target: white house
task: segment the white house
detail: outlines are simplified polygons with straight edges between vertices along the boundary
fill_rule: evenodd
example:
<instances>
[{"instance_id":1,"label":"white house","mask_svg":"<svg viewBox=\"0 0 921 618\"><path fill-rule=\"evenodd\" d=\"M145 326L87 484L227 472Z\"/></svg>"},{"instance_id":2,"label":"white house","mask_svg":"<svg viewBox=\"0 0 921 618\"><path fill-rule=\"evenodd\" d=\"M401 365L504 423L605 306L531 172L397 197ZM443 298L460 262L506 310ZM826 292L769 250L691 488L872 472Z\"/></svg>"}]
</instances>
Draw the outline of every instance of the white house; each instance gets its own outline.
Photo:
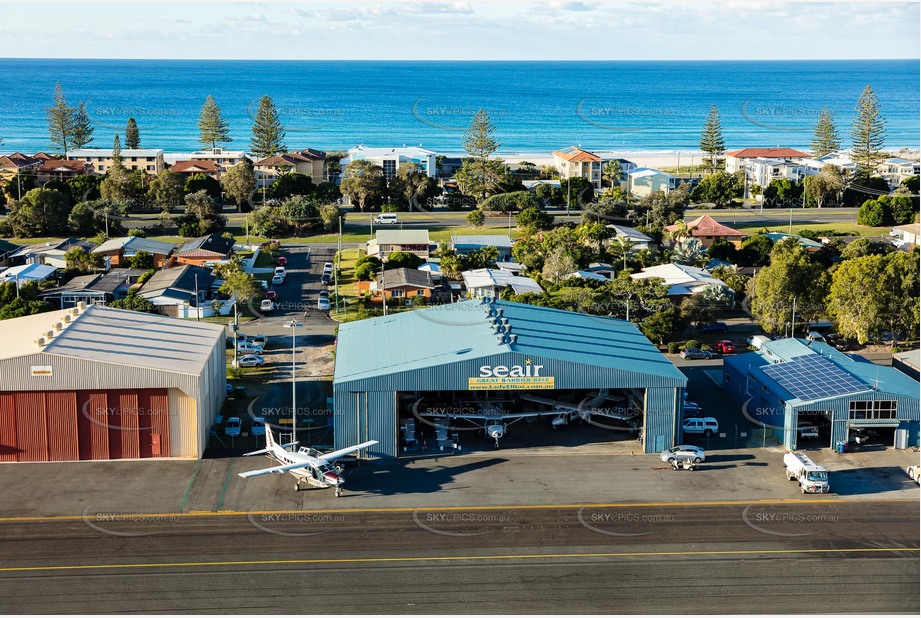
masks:
<instances>
[{"instance_id":1,"label":"white house","mask_svg":"<svg viewBox=\"0 0 921 618\"><path fill-rule=\"evenodd\" d=\"M367 255L379 258L382 261L386 262L390 254L396 252L408 252L413 253L425 260L429 260L431 249L431 243L428 230L376 230L376 237L367 241Z\"/></svg>"},{"instance_id":2,"label":"white house","mask_svg":"<svg viewBox=\"0 0 921 618\"><path fill-rule=\"evenodd\" d=\"M234 166L247 160L246 152L242 151L228 150L218 147L187 153L176 153L164 154L163 158L166 164L171 165L181 161L208 161L214 163L219 170L219 175L225 173Z\"/></svg>"},{"instance_id":3,"label":"white house","mask_svg":"<svg viewBox=\"0 0 921 618\"><path fill-rule=\"evenodd\" d=\"M883 160L877 167L877 171L881 176L887 180L892 187L897 187L904 179L921 174L921 162L896 157Z\"/></svg>"},{"instance_id":4,"label":"white house","mask_svg":"<svg viewBox=\"0 0 921 618\"><path fill-rule=\"evenodd\" d=\"M718 279L712 277L710 273L703 269L679 264L673 263L643 268L640 273L630 274L631 278L638 280L656 277L663 279L668 288L667 296L687 296L701 292L709 286L714 285L718 287L729 289L725 283Z\"/></svg>"},{"instance_id":5,"label":"white house","mask_svg":"<svg viewBox=\"0 0 921 618\"><path fill-rule=\"evenodd\" d=\"M615 238L624 238L630 240L633 244L631 252L640 250L649 249L650 245L654 242L652 238L632 227L610 224L605 227L615 232Z\"/></svg>"},{"instance_id":6,"label":"white house","mask_svg":"<svg viewBox=\"0 0 921 618\"><path fill-rule=\"evenodd\" d=\"M809 158L802 161L805 176L817 175L826 165L833 165L843 172L847 172L851 173L855 171L856 167L851 158L847 153L836 152L816 158Z\"/></svg>"},{"instance_id":7,"label":"white house","mask_svg":"<svg viewBox=\"0 0 921 618\"><path fill-rule=\"evenodd\" d=\"M24 282L33 281L38 282L48 279L57 269L55 266L44 264L29 263L29 264L11 267L0 272L0 283L5 283L14 280L19 288Z\"/></svg>"},{"instance_id":8,"label":"white house","mask_svg":"<svg viewBox=\"0 0 921 618\"><path fill-rule=\"evenodd\" d=\"M470 271L465 271L461 273L469 297L477 298L486 296L497 297L502 288L510 287L516 295L530 292L542 294L543 290L534 280L527 277L517 276L506 271L494 269L478 269Z\"/></svg>"},{"instance_id":9,"label":"white house","mask_svg":"<svg viewBox=\"0 0 921 618\"><path fill-rule=\"evenodd\" d=\"M677 187L680 183L681 179L656 169L642 167L635 170L627 175L627 191L636 197L645 197L656 191L662 191L666 193Z\"/></svg>"},{"instance_id":10,"label":"white house","mask_svg":"<svg viewBox=\"0 0 921 618\"><path fill-rule=\"evenodd\" d=\"M919 237L921 237L921 224L916 223L894 227L890 231L890 236L893 244L900 249L905 250L909 250L914 246L919 245Z\"/></svg>"},{"instance_id":11,"label":"white house","mask_svg":"<svg viewBox=\"0 0 921 618\"><path fill-rule=\"evenodd\" d=\"M367 160L383 168L385 178L389 180L394 177L401 164L406 163L418 163L429 177L433 178L437 177L436 161L436 153L419 147L385 148L370 148L360 145L348 151L348 156L340 160L342 171L340 178L344 176L346 166L353 161L362 160Z\"/></svg>"},{"instance_id":12,"label":"white house","mask_svg":"<svg viewBox=\"0 0 921 618\"><path fill-rule=\"evenodd\" d=\"M123 149L120 153L121 163L129 171L141 170L152 176L158 175L165 167L164 151L160 149ZM67 160L80 161L86 164L92 165L95 172L100 175L104 174L114 165L113 148L105 149L86 148L71 150L67 155Z\"/></svg>"},{"instance_id":13,"label":"white house","mask_svg":"<svg viewBox=\"0 0 921 618\"><path fill-rule=\"evenodd\" d=\"M561 178L567 179L577 177L582 177L589 181L595 189L601 189L603 159L598 155L574 146L570 146L561 150L553 152L553 164L559 172Z\"/></svg>"}]
</instances>

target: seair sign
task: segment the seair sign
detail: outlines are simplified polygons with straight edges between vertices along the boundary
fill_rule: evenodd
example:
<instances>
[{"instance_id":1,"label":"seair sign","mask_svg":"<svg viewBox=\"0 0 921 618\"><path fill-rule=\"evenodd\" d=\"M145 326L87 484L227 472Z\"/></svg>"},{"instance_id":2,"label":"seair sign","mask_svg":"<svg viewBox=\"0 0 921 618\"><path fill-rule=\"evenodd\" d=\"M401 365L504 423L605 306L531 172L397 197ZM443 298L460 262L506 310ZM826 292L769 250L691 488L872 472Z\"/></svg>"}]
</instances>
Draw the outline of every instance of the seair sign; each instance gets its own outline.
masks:
<instances>
[{"instance_id":1,"label":"seair sign","mask_svg":"<svg viewBox=\"0 0 921 618\"><path fill-rule=\"evenodd\" d=\"M468 390L502 390L525 389L551 389L555 388L553 376L541 376L542 365L533 364L531 359L526 359L524 365L484 365L480 367L478 376L468 378Z\"/></svg>"}]
</instances>

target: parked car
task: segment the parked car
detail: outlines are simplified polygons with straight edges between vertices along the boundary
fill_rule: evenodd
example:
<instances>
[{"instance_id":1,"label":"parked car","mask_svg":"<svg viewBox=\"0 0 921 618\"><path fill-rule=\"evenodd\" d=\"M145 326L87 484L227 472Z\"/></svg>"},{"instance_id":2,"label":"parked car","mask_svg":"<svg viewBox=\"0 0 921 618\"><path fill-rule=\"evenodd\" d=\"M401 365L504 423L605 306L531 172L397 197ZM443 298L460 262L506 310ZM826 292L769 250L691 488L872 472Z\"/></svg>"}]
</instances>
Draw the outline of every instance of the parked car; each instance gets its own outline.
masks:
<instances>
[{"instance_id":1,"label":"parked car","mask_svg":"<svg viewBox=\"0 0 921 618\"><path fill-rule=\"evenodd\" d=\"M705 451L699 447L688 445L679 445L669 449L665 450L660 453L660 459L665 462L670 463L674 461L692 460L692 462L699 463L705 460Z\"/></svg>"},{"instance_id":2,"label":"parked car","mask_svg":"<svg viewBox=\"0 0 921 618\"><path fill-rule=\"evenodd\" d=\"M268 285L269 285L267 281L263 279L257 279L259 286L260 284L263 288L264 289L268 289Z\"/></svg>"},{"instance_id":3,"label":"parked car","mask_svg":"<svg viewBox=\"0 0 921 618\"><path fill-rule=\"evenodd\" d=\"M273 311L275 307L273 301L267 298L262 300L260 304L260 312L268 312Z\"/></svg>"},{"instance_id":4,"label":"parked car","mask_svg":"<svg viewBox=\"0 0 921 618\"><path fill-rule=\"evenodd\" d=\"M842 352L850 350L853 347L848 339L840 335L832 333L825 337L827 344Z\"/></svg>"},{"instance_id":5,"label":"parked car","mask_svg":"<svg viewBox=\"0 0 921 618\"><path fill-rule=\"evenodd\" d=\"M283 266L277 266L274 271L274 275L279 275L283 277L286 277L286 268Z\"/></svg>"},{"instance_id":6,"label":"parked car","mask_svg":"<svg viewBox=\"0 0 921 618\"><path fill-rule=\"evenodd\" d=\"M274 275L271 281L272 285L279 285L284 283L284 277L280 275Z\"/></svg>"},{"instance_id":7,"label":"parked car","mask_svg":"<svg viewBox=\"0 0 921 618\"><path fill-rule=\"evenodd\" d=\"M805 421L799 421L797 424L797 432L800 438L818 438L819 436L818 430L815 424Z\"/></svg>"},{"instance_id":8,"label":"parked car","mask_svg":"<svg viewBox=\"0 0 921 618\"><path fill-rule=\"evenodd\" d=\"M813 342L817 341L825 343L826 341L823 335L815 331L809 331L807 334L806 339Z\"/></svg>"},{"instance_id":9,"label":"parked car","mask_svg":"<svg viewBox=\"0 0 921 618\"><path fill-rule=\"evenodd\" d=\"M266 432L265 421L264 417L254 417L252 421L251 428L251 436L265 436Z\"/></svg>"},{"instance_id":10,"label":"parked car","mask_svg":"<svg viewBox=\"0 0 921 618\"><path fill-rule=\"evenodd\" d=\"M716 343L715 346L717 352L724 355L727 354L736 354L736 349L732 341L726 340L721 340Z\"/></svg>"},{"instance_id":11,"label":"parked car","mask_svg":"<svg viewBox=\"0 0 921 618\"><path fill-rule=\"evenodd\" d=\"M383 213L378 215L377 215L374 221L377 224L398 224L398 216L394 213Z\"/></svg>"},{"instance_id":12,"label":"parked car","mask_svg":"<svg viewBox=\"0 0 921 618\"><path fill-rule=\"evenodd\" d=\"M267 340L267 336L263 334L258 334L253 337L251 341L254 345L265 347Z\"/></svg>"},{"instance_id":13,"label":"parked car","mask_svg":"<svg viewBox=\"0 0 921 618\"><path fill-rule=\"evenodd\" d=\"M330 309L329 292L324 290L325 291L321 291L318 297L317 306L318 310L328 311Z\"/></svg>"},{"instance_id":14,"label":"parked car","mask_svg":"<svg viewBox=\"0 0 921 618\"><path fill-rule=\"evenodd\" d=\"M882 437L879 431L872 429L859 429L852 431L849 435L849 441L857 445L878 444L882 444Z\"/></svg>"},{"instance_id":15,"label":"parked car","mask_svg":"<svg viewBox=\"0 0 921 618\"><path fill-rule=\"evenodd\" d=\"M709 436L719 432L718 421L712 417L703 417L701 418L693 418L685 419L682 425L683 431L687 434L703 434Z\"/></svg>"},{"instance_id":16,"label":"parked car","mask_svg":"<svg viewBox=\"0 0 921 618\"><path fill-rule=\"evenodd\" d=\"M331 262L325 262L323 268L323 273L327 275L327 273L331 275L333 271L333 263Z\"/></svg>"},{"instance_id":17,"label":"parked car","mask_svg":"<svg viewBox=\"0 0 921 618\"><path fill-rule=\"evenodd\" d=\"M233 395L234 391L234 388L232 384L228 383L226 383L225 387L226 395L229 396Z\"/></svg>"},{"instance_id":18,"label":"parked car","mask_svg":"<svg viewBox=\"0 0 921 618\"><path fill-rule=\"evenodd\" d=\"M252 367L259 367L264 365L264 359L262 356L254 354L247 354L236 359L234 366L239 368Z\"/></svg>"},{"instance_id":19,"label":"parked car","mask_svg":"<svg viewBox=\"0 0 921 618\"><path fill-rule=\"evenodd\" d=\"M699 404L689 401L685 401L683 405L683 412L686 417L702 416L702 409Z\"/></svg>"},{"instance_id":20,"label":"parked car","mask_svg":"<svg viewBox=\"0 0 921 618\"><path fill-rule=\"evenodd\" d=\"M703 359L708 360L712 358L713 356L712 352L706 350L702 350L698 348L685 348L680 353L680 358L691 360L696 360Z\"/></svg>"},{"instance_id":21,"label":"parked car","mask_svg":"<svg viewBox=\"0 0 921 618\"><path fill-rule=\"evenodd\" d=\"M227 421L225 425L224 432L226 436L231 437L240 436L242 431L242 420L238 417L230 417Z\"/></svg>"},{"instance_id":22,"label":"parked car","mask_svg":"<svg viewBox=\"0 0 921 618\"><path fill-rule=\"evenodd\" d=\"M281 267L286 267L288 262L286 257L285 256L282 256L278 257L277 265Z\"/></svg>"},{"instance_id":23,"label":"parked car","mask_svg":"<svg viewBox=\"0 0 921 618\"><path fill-rule=\"evenodd\" d=\"M272 290L268 290L265 294L267 299L274 301L277 301L278 296L276 291Z\"/></svg>"},{"instance_id":24,"label":"parked car","mask_svg":"<svg viewBox=\"0 0 921 618\"><path fill-rule=\"evenodd\" d=\"M708 324L701 328L699 332L706 333L729 333L728 325L723 322L714 322L709 324Z\"/></svg>"},{"instance_id":25,"label":"parked car","mask_svg":"<svg viewBox=\"0 0 921 618\"><path fill-rule=\"evenodd\" d=\"M921 484L921 466L917 465L913 465L907 467L906 471L909 477L913 480Z\"/></svg>"},{"instance_id":26,"label":"parked car","mask_svg":"<svg viewBox=\"0 0 921 618\"><path fill-rule=\"evenodd\" d=\"M324 285L329 286L332 282L332 278L331 274L327 273L324 273L321 277L321 284Z\"/></svg>"},{"instance_id":27,"label":"parked car","mask_svg":"<svg viewBox=\"0 0 921 618\"><path fill-rule=\"evenodd\" d=\"M751 347L756 349L760 349L761 345L768 342L772 340L771 338L766 336L760 335L755 335L747 338L746 343Z\"/></svg>"},{"instance_id":28,"label":"parked car","mask_svg":"<svg viewBox=\"0 0 921 618\"><path fill-rule=\"evenodd\" d=\"M241 353L261 355L263 352L262 346L256 345L251 342L247 341L239 341L237 344L237 351Z\"/></svg>"}]
</instances>

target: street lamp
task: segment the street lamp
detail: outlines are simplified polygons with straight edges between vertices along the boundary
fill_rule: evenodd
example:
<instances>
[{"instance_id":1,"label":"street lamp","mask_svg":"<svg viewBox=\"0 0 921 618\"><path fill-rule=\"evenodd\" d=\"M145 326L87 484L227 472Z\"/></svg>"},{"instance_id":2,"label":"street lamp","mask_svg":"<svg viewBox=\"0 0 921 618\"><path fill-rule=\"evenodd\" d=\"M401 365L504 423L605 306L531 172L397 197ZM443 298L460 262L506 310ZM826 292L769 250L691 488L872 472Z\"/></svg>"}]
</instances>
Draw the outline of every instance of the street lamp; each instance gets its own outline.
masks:
<instances>
[{"instance_id":1,"label":"street lamp","mask_svg":"<svg viewBox=\"0 0 921 618\"><path fill-rule=\"evenodd\" d=\"M284 323L283 326L292 329L292 442L296 442L296 420L297 422L296 412L296 329L302 327L302 323L292 319L292 320Z\"/></svg>"}]
</instances>

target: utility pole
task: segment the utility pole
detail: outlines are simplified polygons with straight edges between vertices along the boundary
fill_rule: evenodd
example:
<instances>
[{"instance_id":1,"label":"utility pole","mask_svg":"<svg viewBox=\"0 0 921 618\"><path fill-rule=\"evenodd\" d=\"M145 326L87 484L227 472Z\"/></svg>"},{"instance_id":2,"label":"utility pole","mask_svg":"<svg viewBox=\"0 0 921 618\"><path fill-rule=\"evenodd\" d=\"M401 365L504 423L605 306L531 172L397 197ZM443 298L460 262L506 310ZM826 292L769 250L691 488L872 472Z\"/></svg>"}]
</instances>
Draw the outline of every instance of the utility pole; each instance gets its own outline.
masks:
<instances>
[{"instance_id":1,"label":"utility pole","mask_svg":"<svg viewBox=\"0 0 921 618\"><path fill-rule=\"evenodd\" d=\"M195 273L195 297L196 317L196 321L200 321L201 314L200 313L200 300L198 284L198 273Z\"/></svg>"},{"instance_id":2,"label":"utility pole","mask_svg":"<svg viewBox=\"0 0 921 618\"><path fill-rule=\"evenodd\" d=\"M387 304L386 291L384 281L384 269L383 264L380 272L381 276L380 285L382 297L383 311L383 315L387 317Z\"/></svg>"},{"instance_id":3,"label":"utility pole","mask_svg":"<svg viewBox=\"0 0 921 618\"><path fill-rule=\"evenodd\" d=\"M795 312L796 296L793 297L792 309L791 324L791 328L790 337L793 338L795 333L795 322L796 314Z\"/></svg>"}]
</instances>

